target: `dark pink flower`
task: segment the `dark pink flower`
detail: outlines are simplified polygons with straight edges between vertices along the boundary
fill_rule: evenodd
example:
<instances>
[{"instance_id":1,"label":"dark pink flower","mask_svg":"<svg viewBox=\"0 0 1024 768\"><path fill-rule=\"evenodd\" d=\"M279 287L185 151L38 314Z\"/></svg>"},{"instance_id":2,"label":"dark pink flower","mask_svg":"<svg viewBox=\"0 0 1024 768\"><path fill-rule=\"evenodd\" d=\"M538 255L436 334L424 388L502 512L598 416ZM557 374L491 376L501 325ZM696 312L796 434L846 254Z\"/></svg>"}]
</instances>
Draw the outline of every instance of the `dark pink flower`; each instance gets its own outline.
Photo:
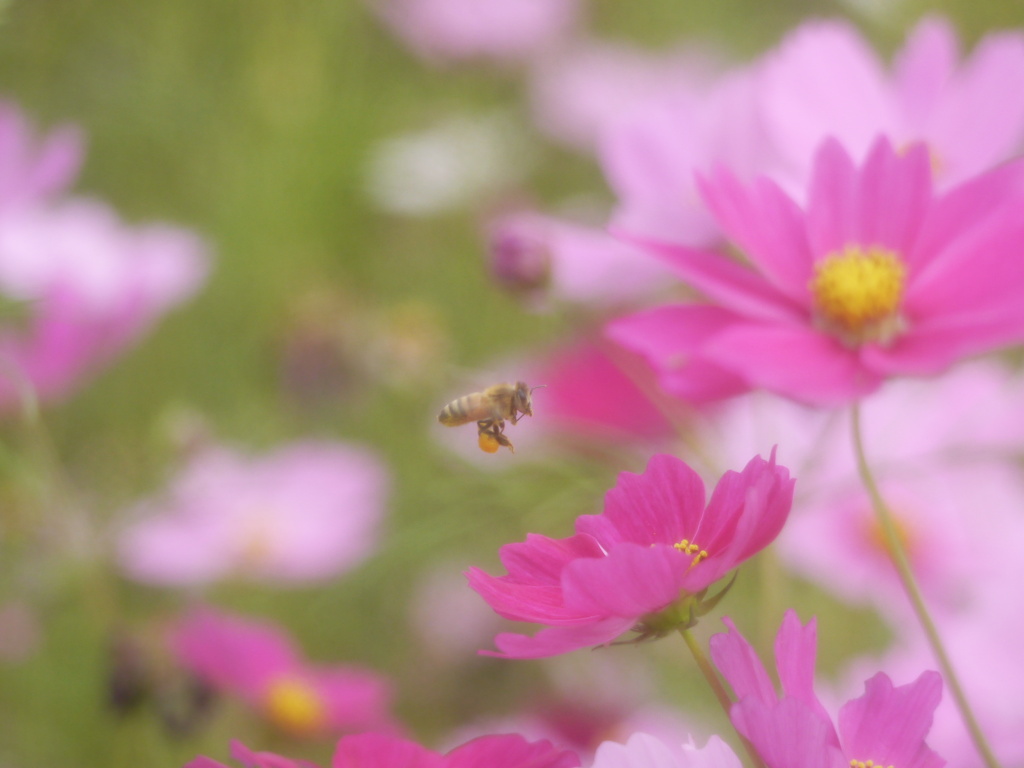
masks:
<instances>
[{"instance_id":1,"label":"dark pink flower","mask_svg":"<svg viewBox=\"0 0 1024 768\"><path fill-rule=\"evenodd\" d=\"M531 534L524 543L504 545L499 555L509 575L495 577L473 567L467 573L471 586L504 618L548 625L536 635L500 634L496 639L500 657L527 658L550 656L585 647L607 644L627 630L636 629L644 636L660 635L692 620L702 591L776 538L789 512L794 484L785 468L776 465L774 451L768 462L755 456L742 472L726 472L706 505L704 486L698 475L678 458L662 454L652 458L643 474L622 473L616 486L606 496L604 514L578 517L575 536L558 540Z\"/></svg>"},{"instance_id":2,"label":"dark pink flower","mask_svg":"<svg viewBox=\"0 0 1024 768\"><path fill-rule=\"evenodd\" d=\"M248 620L206 609L196 609L189 614L173 628L170 639L171 648L182 665L217 690L237 696L280 728L294 735L305 736L339 732L390 728L393 722L389 710L391 696L390 685L382 676L369 670L352 666L320 666L306 662L283 631L272 625Z\"/></svg>"},{"instance_id":3,"label":"dark pink flower","mask_svg":"<svg viewBox=\"0 0 1024 768\"><path fill-rule=\"evenodd\" d=\"M842 706L835 724L813 690L816 647L816 625L814 620L804 627L792 610L786 614L775 644L776 666L783 694L777 695L770 677L751 646L727 618L728 632L711 637L711 655L716 665L738 697L729 714L738 731L752 743L768 768L864 768L871 765L907 768L941 768L946 762L924 743L942 694L942 678L934 671L923 672L914 683L897 687L882 672L866 681L864 695Z\"/></svg>"},{"instance_id":4,"label":"dark pink flower","mask_svg":"<svg viewBox=\"0 0 1024 768\"><path fill-rule=\"evenodd\" d=\"M747 187L722 168L701 183L704 199L723 229L746 256L744 263L717 253L647 242L714 303L662 307L612 323L609 332L615 340L646 355L670 388L673 374L690 359L719 366L754 386L814 404L843 404L873 391L890 375L935 375L960 358L1024 339L1024 260L1017 257L1024 234L1024 163L1011 163L938 195L932 191L929 153L919 144L900 154L880 139L862 166L856 166L842 146L829 139L818 152L806 206L802 208L766 177Z\"/></svg>"}]
</instances>

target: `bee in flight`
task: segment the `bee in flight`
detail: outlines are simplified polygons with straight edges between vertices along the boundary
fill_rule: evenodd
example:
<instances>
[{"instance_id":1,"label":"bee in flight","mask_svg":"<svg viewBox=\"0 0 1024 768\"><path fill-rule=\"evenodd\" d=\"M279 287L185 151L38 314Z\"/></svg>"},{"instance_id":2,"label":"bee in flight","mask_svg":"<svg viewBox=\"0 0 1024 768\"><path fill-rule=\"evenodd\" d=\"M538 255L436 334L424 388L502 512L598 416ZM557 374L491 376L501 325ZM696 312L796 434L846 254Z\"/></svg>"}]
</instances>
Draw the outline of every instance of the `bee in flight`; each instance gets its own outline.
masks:
<instances>
[{"instance_id":1,"label":"bee in flight","mask_svg":"<svg viewBox=\"0 0 1024 768\"><path fill-rule=\"evenodd\" d=\"M481 450L494 454L502 445L514 453L514 446L504 432L506 418L515 426L522 416L532 416L532 390L525 382L519 381L514 384L506 382L494 385L480 392L476 392L457 398L446 405L439 414L438 421L445 426L458 426L476 421L478 428L478 439Z\"/></svg>"}]
</instances>

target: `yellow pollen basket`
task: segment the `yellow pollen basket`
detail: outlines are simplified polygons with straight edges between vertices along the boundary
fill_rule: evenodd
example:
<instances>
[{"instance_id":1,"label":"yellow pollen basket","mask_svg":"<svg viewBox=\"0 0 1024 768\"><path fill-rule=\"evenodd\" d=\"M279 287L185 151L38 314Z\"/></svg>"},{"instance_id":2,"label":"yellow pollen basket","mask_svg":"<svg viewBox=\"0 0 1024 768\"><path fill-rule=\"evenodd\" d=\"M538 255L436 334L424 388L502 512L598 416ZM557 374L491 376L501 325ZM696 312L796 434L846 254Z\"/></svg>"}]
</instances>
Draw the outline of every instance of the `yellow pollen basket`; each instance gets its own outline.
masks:
<instances>
[{"instance_id":1,"label":"yellow pollen basket","mask_svg":"<svg viewBox=\"0 0 1024 768\"><path fill-rule=\"evenodd\" d=\"M818 312L827 329L835 332L848 342L889 341L902 329L898 314L906 277L906 267L894 251L875 246L864 248L852 244L841 251L830 254L815 265L814 275L809 284Z\"/></svg>"},{"instance_id":2,"label":"yellow pollen basket","mask_svg":"<svg viewBox=\"0 0 1024 768\"><path fill-rule=\"evenodd\" d=\"M694 566L702 560L708 557L708 552L700 548L696 543L691 543L688 539L684 539L673 545L676 549L686 554L695 554L696 556L689 567Z\"/></svg>"},{"instance_id":3,"label":"yellow pollen basket","mask_svg":"<svg viewBox=\"0 0 1024 768\"><path fill-rule=\"evenodd\" d=\"M274 681L269 687L265 697L265 706L269 718L283 729L294 735L307 735L320 729L324 725L326 717L325 705L322 699L310 685L296 678L285 677Z\"/></svg>"}]
</instances>

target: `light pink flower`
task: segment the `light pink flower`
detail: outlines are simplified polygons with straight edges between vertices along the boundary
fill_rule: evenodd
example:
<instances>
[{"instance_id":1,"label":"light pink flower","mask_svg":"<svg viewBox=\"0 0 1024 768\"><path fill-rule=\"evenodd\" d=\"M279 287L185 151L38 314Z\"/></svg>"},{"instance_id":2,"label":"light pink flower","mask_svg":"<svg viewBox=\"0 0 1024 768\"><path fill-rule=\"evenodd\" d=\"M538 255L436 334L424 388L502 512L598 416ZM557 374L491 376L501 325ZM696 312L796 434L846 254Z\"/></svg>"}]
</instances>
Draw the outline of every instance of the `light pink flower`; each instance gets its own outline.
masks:
<instances>
[{"instance_id":1,"label":"light pink flower","mask_svg":"<svg viewBox=\"0 0 1024 768\"><path fill-rule=\"evenodd\" d=\"M490 272L498 284L541 306L557 301L596 306L606 306L633 302L651 295L658 287L671 284L671 271L658 259L641 249L616 239L602 231L544 215L523 211L498 217L490 223L488 231Z\"/></svg>"},{"instance_id":2,"label":"light pink flower","mask_svg":"<svg viewBox=\"0 0 1024 768\"><path fill-rule=\"evenodd\" d=\"M1024 33L1007 32L985 36L969 59L960 64L955 29L944 19L929 16L911 31L902 50L896 56L890 74L854 27L844 22L808 22L787 36L776 50L763 57L758 79L758 95L765 126L779 152L789 161L797 179L805 179L815 150L825 137L836 137L856 160L864 158L878 135L885 134L896 147L925 142L938 184L956 183L991 168L1021 152L1024 141Z\"/></svg>"},{"instance_id":3,"label":"light pink flower","mask_svg":"<svg viewBox=\"0 0 1024 768\"><path fill-rule=\"evenodd\" d=\"M983 593L967 609L934 617L945 647L987 741L1002 765L1020 765L1024 759L1024 742L1021 738L1024 722L1020 691L1024 675L1024 657L1020 650L1020 638L1024 628L1024 597L1020 588L1024 580L1024 571L1019 555L1014 562L1002 562L1002 574L989 580ZM842 674L842 692L851 690L857 679L862 679L865 669L881 669L893 677L906 677L925 666L934 665L934 653L921 632L911 622L897 628L893 645L880 657L861 658L849 664ZM935 711L935 721L929 741L954 767L983 765L952 696L946 695ZM990 532L993 540L1009 539L1019 552L1023 544L1021 534L994 529Z\"/></svg>"},{"instance_id":4,"label":"light pink flower","mask_svg":"<svg viewBox=\"0 0 1024 768\"><path fill-rule=\"evenodd\" d=\"M11 409L30 395L50 400L65 396L90 375L140 338L163 314L195 293L206 277L208 259L205 246L193 233L164 225L127 227L111 209L96 201L57 198L73 182L82 158L81 137L73 127L59 128L37 142L26 118L10 103L0 102L0 300L5 306L5 319L0 328L0 409Z\"/></svg>"},{"instance_id":5,"label":"light pink flower","mask_svg":"<svg viewBox=\"0 0 1024 768\"><path fill-rule=\"evenodd\" d=\"M203 608L194 610L173 627L169 639L171 648L180 664L216 690L238 697L282 730L297 736L312 736L338 732L393 728L390 710L391 691L389 682L379 674L359 667L339 665L327 666L310 664L301 657L288 636L274 625L249 620Z\"/></svg>"},{"instance_id":6,"label":"light pink flower","mask_svg":"<svg viewBox=\"0 0 1024 768\"><path fill-rule=\"evenodd\" d=\"M471 586L504 618L549 625L533 637L515 634L499 634L495 642L500 652L487 654L515 658L536 658L609 643L624 632L638 627L642 636L658 636L692 620L703 590L775 539L789 512L794 485L786 468L776 466L774 452L768 462L755 456L742 472L726 472L705 507L704 485L697 474L677 458L663 454L652 457L644 474L621 473L618 484L606 496L604 514L577 517L575 536L558 540L531 534L524 543L504 545L499 555L509 574L497 578L473 567L467 573Z\"/></svg>"},{"instance_id":7,"label":"light pink flower","mask_svg":"<svg viewBox=\"0 0 1024 768\"><path fill-rule=\"evenodd\" d=\"M513 3L502 0L370 0L371 4L391 30L406 43L414 53L428 61L459 61L481 59L516 61L535 55L569 33L575 25L580 12L580 0L517 0Z\"/></svg>"},{"instance_id":8,"label":"light pink flower","mask_svg":"<svg viewBox=\"0 0 1024 768\"><path fill-rule=\"evenodd\" d=\"M839 144L829 139L818 152L807 205L803 209L766 177L747 187L722 168L702 182L702 194L721 226L744 253L749 266L721 254L648 242L648 246L668 259L685 279L707 295L714 304L665 306L615 322L608 331L615 340L646 355L670 387L672 374L689 358L706 361L745 379L746 383L813 404L843 404L876 390L884 379L894 375L935 375L960 358L1024 339L1024 261L1014 256L1024 236L1024 163L1011 163L939 195L933 194L928 153L920 144L900 155L884 139L877 142L863 165L857 167Z\"/></svg>"},{"instance_id":9,"label":"light pink flower","mask_svg":"<svg viewBox=\"0 0 1024 768\"><path fill-rule=\"evenodd\" d=\"M703 748L697 748L692 742L671 748L664 740L638 731L631 736L624 745L608 740L598 748L592 768L741 768L742 763L729 746L720 737L712 736Z\"/></svg>"},{"instance_id":10,"label":"light pink flower","mask_svg":"<svg viewBox=\"0 0 1024 768\"><path fill-rule=\"evenodd\" d=\"M946 762L924 743L942 692L942 679L935 671L924 672L911 684L895 687L885 674L879 673L865 682L863 695L844 704L835 724L813 690L816 647L816 625L814 620L804 627L792 610L786 614L775 644L778 677L782 686L782 695L777 695L770 677L751 646L727 618L728 632L711 637L711 654L716 665L732 686L737 698L729 714L738 731L751 742L768 768L844 768L874 765L907 768L941 768Z\"/></svg>"},{"instance_id":11,"label":"light pink flower","mask_svg":"<svg viewBox=\"0 0 1024 768\"><path fill-rule=\"evenodd\" d=\"M303 583L331 578L355 566L373 551L384 510L388 483L387 472L379 460L366 449L324 441L306 441L286 445L263 457L251 458L224 448L208 449L196 455L163 496L138 506L134 512L136 520L121 533L119 545L121 567L130 578L149 583L165 585L201 584L234 576L278 583Z\"/></svg>"},{"instance_id":12,"label":"light pink flower","mask_svg":"<svg viewBox=\"0 0 1024 768\"><path fill-rule=\"evenodd\" d=\"M14 404L23 386L30 386L36 395L50 400L67 394L87 376L142 336L168 310L190 297L205 279L207 268L204 246L191 232L164 226L126 228L109 208L97 202L74 201L43 208L19 206L0 215L0 293L25 316L21 322L7 322L0 330L0 407Z\"/></svg>"}]
</instances>

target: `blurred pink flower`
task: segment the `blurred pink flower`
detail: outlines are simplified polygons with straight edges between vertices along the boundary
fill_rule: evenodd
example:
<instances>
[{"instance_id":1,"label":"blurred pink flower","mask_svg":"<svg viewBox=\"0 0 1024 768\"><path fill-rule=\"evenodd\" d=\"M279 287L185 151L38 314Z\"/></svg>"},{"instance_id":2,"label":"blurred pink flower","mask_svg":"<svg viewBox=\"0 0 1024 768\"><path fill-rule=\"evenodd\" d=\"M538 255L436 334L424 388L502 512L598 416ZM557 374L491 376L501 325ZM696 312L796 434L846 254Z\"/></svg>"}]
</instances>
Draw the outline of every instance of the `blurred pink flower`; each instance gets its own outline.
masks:
<instances>
[{"instance_id":1,"label":"blurred pink flower","mask_svg":"<svg viewBox=\"0 0 1024 768\"><path fill-rule=\"evenodd\" d=\"M617 485L606 496L604 514L577 517L575 536L559 540L531 534L525 543L504 545L499 555L509 574L496 578L474 567L466 573L471 585L503 618L549 625L533 637L507 633L496 636L497 653L482 653L510 658L537 658L609 643L625 631L638 628L642 636L659 636L691 620L703 590L774 540L789 513L794 484L785 468L776 466L774 452L768 462L755 456L741 473L729 472L722 477L705 509L704 485L697 474L680 460L665 454L653 456L643 474L621 473Z\"/></svg>"},{"instance_id":2,"label":"blurred pink flower","mask_svg":"<svg viewBox=\"0 0 1024 768\"><path fill-rule=\"evenodd\" d=\"M1003 561L1002 573L988 581L982 594L968 609L935 617L943 642L986 739L1002 765L1018 765L1024 762L1024 710L1021 706L1021 686L1024 681L1024 656L1020 649L1020 639L1024 630L1024 596L1020 587L1024 580L1024 569L1019 556L1012 561ZM863 679L864 669L881 669L893 677L906 677L925 666L934 664L934 653L917 627L910 622L894 628L898 637L882 657L860 658L849 664L843 674L840 690L851 691L857 679ZM944 696L935 712L935 723L928 741L953 766L974 766L983 764L952 697ZM1020 533L1007 534L997 528L989 531L993 541L1009 538L1019 554L1022 544Z\"/></svg>"},{"instance_id":3,"label":"blurred pink flower","mask_svg":"<svg viewBox=\"0 0 1024 768\"><path fill-rule=\"evenodd\" d=\"M73 182L81 164L83 153L81 133L75 128L68 125L57 129L38 142L33 135L33 128L17 106L10 102L0 101L0 212L7 212L12 206L29 205L43 202L52 195L62 192Z\"/></svg>"},{"instance_id":4,"label":"blurred pink flower","mask_svg":"<svg viewBox=\"0 0 1024 768\"><path fill-rule=\"evenodd\" d=\"M741 768L742 763L726 742L717 736L712 736L703 748L697 748L692 742L671 748L664 740L638 731L632 735L624 745L608 740L599 747L591 768Z\"/></svg>"},{"instance_id":5,"label":"blurred pink flower","mask_svg":"<svg viewBox=\"0 0 1024 768\"><path fill-rule=\"evenodd\" d=\"M510 3L503 0L370 0L372 6L394 33L404 41L415 54L428 61L463 61L483 58L504 61L516 61L535 55L572 31L580 13L580 0L516 0Z\"/></svg>"},{"instance_id":6,"label":"blurred pink flower","mask_svg":"<svg viewBox=\"0 0 1024 768\"><path fill-rule=\"evenodd\" d=\"M190 612L172 628L169 640L171 648L180 664L215 689L239 698L278 727L294 736L313 736L348 731L391 729L394 722L390 714L391 686L379 673L358 667L338 665L329 666L313 665L302 659L289 637L274 625L249 620L201 607Z\"/></svg>"},{"instance_id":7,"label":"blurred pink flower","mask_svg":"<svg viewBox=\"0 0 1024 768\"><path fill-rule=\"evenodd\" d=\"M159 225L130 229L122 224L111 209L99 203L77 200L50 207L18 207L0 215L0 293L23 317L0 326L0 406L12 406L24 385L30 385L37 396L48 399L63 396L80 383L83 378L143 335L163 313L190 297L205 279L207 268L205 250L199 239L187 231Z\"/></svg>"},{"instance_id":8,"label":"blurred pink flower","mask_svg":"<svg viewBox=\"0 0 1024 768\"><path fill-rule=\"evenodd\" d=\"M747 641L726 618L729 631L711 637L711 655L720 672L728 680L738 698L729 715L738 731L752 743L768 768L838 768L899 765L903 768L941 768L946 762L924 743L942 693L942 679L936 671L923 672L912 684L897 687L881 672L865 682L863 695L846 703L840 710L836 725L814 692L814 672L816 648L816 624L801 625L794 611L788 611L776 640L775 649L778 676L782 687L782 696L777 695L770 676Z\"/></svg>"},{"instance_id":9,"label":"blurred pink flower","mask_svg":"<svg viewBox=\"0 0 1024 768\"><path fill-rule=\"evenodd\" d=\"M196 454L162 497L140 504L134 511L135 520L122 532L119 542L120 564L127 576L142 582L165 585L201 584L224 578L239 577L282 584L309 582L331 578L355 566L374 550L388 486L387 470L370 451L342 443L306 441L288 444L263 457L251 458L224 448L212 448Z\"/></svg>"},{"instance_id":10,"label":"blurred pink flower","mask_svg":"<svg viewBox=\"0 0 1024 768\"><path fill-rule=\"evenodd\" d=\"M1024 449L1024 378L996 359L964 364L933 380L893 380L862 405L862 431L871 468L896 518L914 571L933 611L961 610L972 603L1018 555L1024 524L1018 509L1024 490L1017 466ZM702 437L702 476L713 477L717 467L735 464L751 451L767 451L775 442L786 447L786 463L800 479L794 509L776 544L782 565L845 600L880 608L896 630L908 621L909 605L887 556L885 544L857 470L848 416L809 408L762 393L752 393L695 415L694 428Z\"/></svg>"},{"instance_id":11,"label":"blurred pink flower","mask_svg":"<svg viewBox=\"0 0 1024 768\"><path fill-rule=\"evenodd\" d=\"M529 742L521 736L509 734L483 736L466 743L442 755L405 739L380 733L365 733L344 737L339 740L330 768L465 768L577 768L580 764L579 759L571 752L556 749L546 742ZM296 762L267 753L252 753L236 741L232 745L232 755L249 768L304 768L308 763ZM207 758L198 758L184 768L219 768L221 764Z\"/></svg>"},{"instance_id":12,"label":"blurred pink flower","mask_svg":"<svg viewBox=\"0 0 1024 768\"><path fill-rule=\"evenodd\" d=\"M617 43L588 40L564 47L536 61L530 71L530 100L535 122L547 134L565 143L590 151L596 150L603 136L608 129L648 102L671 98L680 92L689 93L710 80L713 69L713 57L694 53L692 46L659 52Z\"/></svg>"},{"instance_id":13,"label":"blurred pink flower","mask_svg":"<svg viewBox=\"0 0 1024 768\"><path fill-rule=\"evenodd\" d=\"M896 147L925 142L937 182L942 185L962 181L1020 153L1024 142L1024 33L1011 32L989 35L979 43L970 59L959 64L958 42L952 24L939 17L923 18L909 35L903 49L895 57L891 74L886 73L878 57L852 25L842 22L808 22L787 36L776 50L765 56L759 72L757 89L763 122L780 154L790 162L797 179L805 179L816 147L829 135L839 140L856 161L864 158L878 135L885 134Z\"/></svg>"},{"instance_id":14,"label":"blurred pink flower","mask_svg":"<svg viewBox=\"0 0 1024 768\"><path fill-rule=\"evenodd\" d=\"M701 184L705 200L724 230L743 251L751 266L720 254L644 241L716 304L666 306L617 321L608 328L613 339L646 355L671 386L671 376L689 357L711 362L760 387L812 404L845 404L875 390L891 375L935 375L960 358L1024 339L1024 260L1014 257L1024 236L1024 163L1011 163L938 196L933 193L927 151L919 144L900 155L884 139L877 142L863 165L857 168L840 144L829 139L818 152L806 210L802 209L766 177L747 187L722 168Z\"/></svg>"},{"instance_id":15,"label":"blurred pink flower","mask_svg":"<svg viewBox=\"0 0 1024 768\"><path fill-rule=\"evenodd\" d=\"M54 199L72 183L82 159L81 138L74 128L60 128L37 143L27 120L13 104L0 102L0 298L6 314L0 327L0 410L13 408L30 393L48 400L66 395L86 377L137 340L168 310L192 296L206 278L208 262L205 246L192 232L163 225L127 228L111 209L99 202L70 198Z\"/></svg>"}]
</instances>

